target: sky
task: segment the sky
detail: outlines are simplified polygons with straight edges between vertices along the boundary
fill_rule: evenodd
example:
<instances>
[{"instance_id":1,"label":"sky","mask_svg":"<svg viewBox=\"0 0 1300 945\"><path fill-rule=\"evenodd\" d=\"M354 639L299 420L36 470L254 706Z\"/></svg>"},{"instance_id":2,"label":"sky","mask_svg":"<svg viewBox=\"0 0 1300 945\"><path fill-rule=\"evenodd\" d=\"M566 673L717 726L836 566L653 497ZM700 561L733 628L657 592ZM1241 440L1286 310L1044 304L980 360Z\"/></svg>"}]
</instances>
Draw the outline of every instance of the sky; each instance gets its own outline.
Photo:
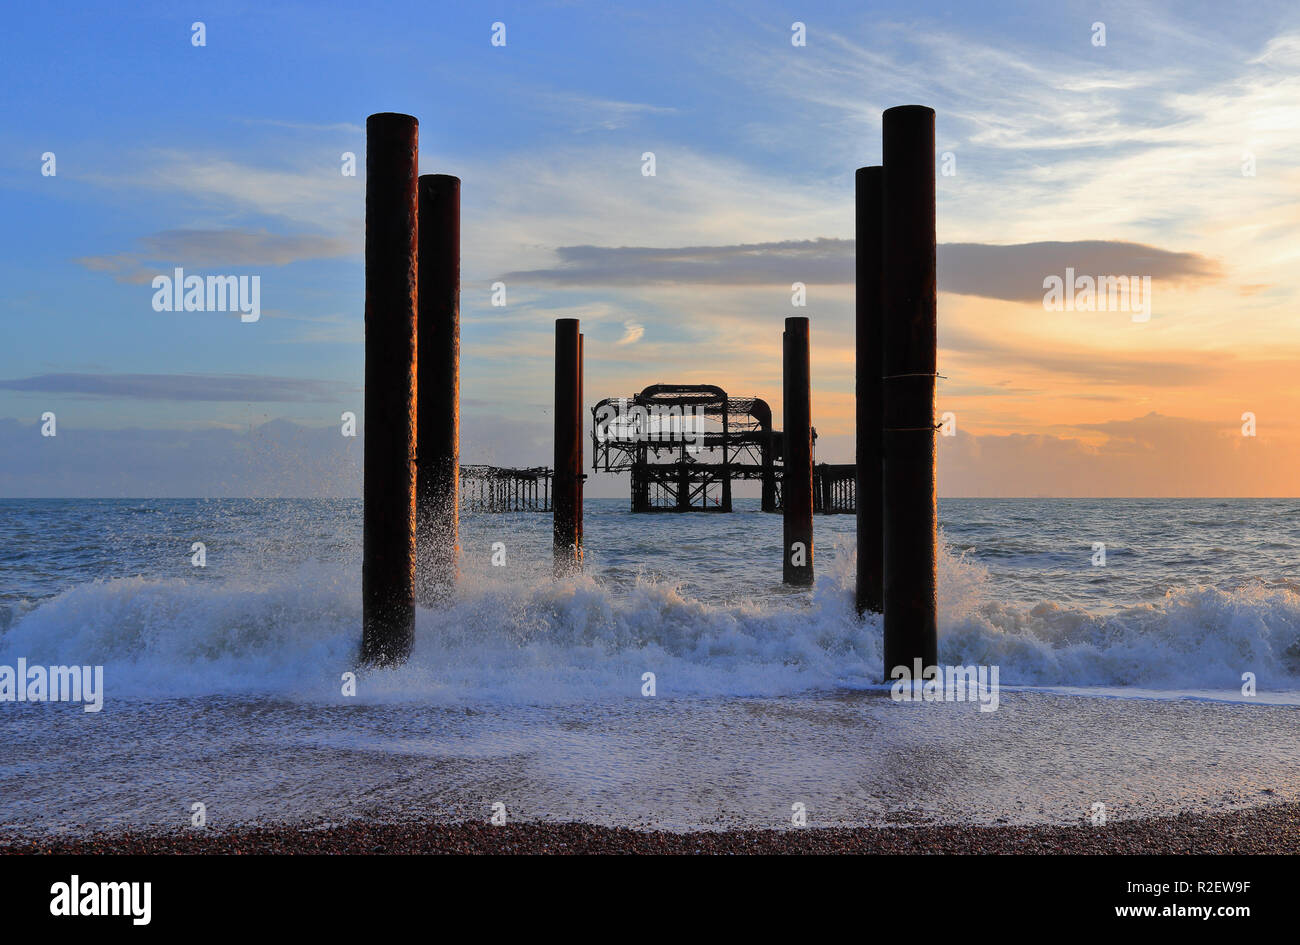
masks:
<instances>
[{"instance_id":1,"label":"sky","mask_svg":"<svg viewBox=\"0 0 1300 945\"><path fill-rule=\"evenodd\" d=\"M781 406L780 333L785 316L809 315L818 461L853 461L853 170L880 162L880 112L891 105L921 103L936 109L939 371L936 411L955 415L955 435L938 439L940 496L1294 496L1300 459L1300 319L1300 5L1172 3L805 3L290 4L209 2L183 12L166 3L11 6L0 39L0 338L0 496L359 495L361 440L339 435L343 411L362 416L365 116L395 110L420 119L420 172L455 174L462 182L462 463L550 464L553 320L578 316L584 326L587 404L658 383L710 383ZM247 323L237 313L155 311L151 279L178 266L188 273L259 276L261 318ZM1115 311L1055 311L1043 304L1045 277L1077 274L1151 277L1150 319ZM626 496L626 480L594 475L588 496ZM792 306L792 282L807 284L807 306ZM492 306L492 283L505 282L507 305ZM55 413L57 436L41 436L44 413ZM357 176L344 175L344 153L356 155Z\"/></svg>"}]
</instances>

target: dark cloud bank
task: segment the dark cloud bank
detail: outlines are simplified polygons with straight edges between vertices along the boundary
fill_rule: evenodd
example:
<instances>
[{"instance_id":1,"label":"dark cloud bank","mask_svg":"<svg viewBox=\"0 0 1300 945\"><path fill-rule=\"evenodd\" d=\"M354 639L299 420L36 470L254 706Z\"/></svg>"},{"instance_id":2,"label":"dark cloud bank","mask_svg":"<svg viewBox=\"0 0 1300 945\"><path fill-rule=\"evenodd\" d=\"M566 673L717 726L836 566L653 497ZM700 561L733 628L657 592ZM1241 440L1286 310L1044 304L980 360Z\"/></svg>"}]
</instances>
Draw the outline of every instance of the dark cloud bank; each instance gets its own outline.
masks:
<instances>
[{"instance_id":1,"label":"dark cloud bank","mask_svg":"<svg viewBox=\"0 0 1300 945\"><path fill-rule=\"evenodd\" d=\"M510 272L501 277L507 281L566 287L702 284L725 285L852 284L854 277L854 240L821 238L816 240L670 248L574 246L557 248L559 264L553 268ZM1049 241L1007 245L952 243L938 246L938 278L941 291L1013 301L1037 301L1043 297L1043 279L1050 274L1063 275L1068 266L1080 275L1136 275L1171 281L1202 281L1219 277L1219 265L1207 257L1130 242L1093 240L1067 242Z\"/></svg>"}]
</instances>

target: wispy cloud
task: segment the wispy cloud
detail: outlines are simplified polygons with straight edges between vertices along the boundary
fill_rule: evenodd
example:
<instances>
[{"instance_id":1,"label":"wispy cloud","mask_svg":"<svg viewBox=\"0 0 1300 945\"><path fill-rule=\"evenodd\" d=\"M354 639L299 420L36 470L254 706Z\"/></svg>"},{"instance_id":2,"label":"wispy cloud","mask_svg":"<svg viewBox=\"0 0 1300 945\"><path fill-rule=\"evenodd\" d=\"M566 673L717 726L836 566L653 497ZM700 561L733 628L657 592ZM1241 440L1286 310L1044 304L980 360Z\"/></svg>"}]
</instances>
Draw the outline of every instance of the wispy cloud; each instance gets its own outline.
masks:
<instances>
[{"instance_id":1,"label":"wispy cloud","mask_svg":"<svg viewBox=\"0 0 1300 945\"><path fill-rule=\"evenodd\" d=\"M364 126L354 123L345 122L331 123L312 123L274 119L256 118L243 118L242 122L247 125L277 127L292 130L325 133L334 133L338 132L355 135L363 135L365 131Z\"/></svg>"},{"instance_id":2,"label":"wispy cloud","mask_svg":"<svg viewBox=\"0 0 1300 945\"><path fill-rule=\"evenodd\" d=\"M643 337L645 330L643 325L633 320L626 320L624 323L624 334L615 344L620 346L632 344L638 341Z\"/></svg>"},{"instance_id":3,"label":"wispy cloud","mask_svg":"<svg viewBox=\"0 0 1300 945\"><path fill-rule=\"evenodd\" d=\"M606 99L587 95L562 92L539 92L535 97L538 107L557 114L572 124L575 131L581 133L595 131L613 131L627 126L639 118L651 116L676 114L677 109L666 106Z\"/></svg>"},{"instance_id":4,"label":"wispy cloud","mask_svg":"<svg viewBox=\"0 0 1300 945\"><path fill-rule=\"evenodd\" d=\"M304 260L341 257L358 251L351 241L338 238L303 234L274 234L263 231L194 229L164 231L140 239L141 251L134 253L123 253L79 258L75 261L89 270L112 273L117 281L132 283L147 283L163 268L174 265L211 267L218 266L280 266Z\"/></svg>"},{"instance_id":5,"label":"wispy cloud","mask_svg":"<svg viewBox=\"0 0 1300 945\"><path fill-rule=\"evenodd\" d=\"M349 178L341 175L339 152L321 147L305 155L294 155L298 163L288 167L274 165L269 161L245 160L217 152L158 149L132 155L131 166L112 166L85 175L89 182L111 189L169 195L185 204L190 215L204 214L225 221L279 220L290 226L336 235L360 231L364 210L364 174Z\"/></svg>"}]
</instances>

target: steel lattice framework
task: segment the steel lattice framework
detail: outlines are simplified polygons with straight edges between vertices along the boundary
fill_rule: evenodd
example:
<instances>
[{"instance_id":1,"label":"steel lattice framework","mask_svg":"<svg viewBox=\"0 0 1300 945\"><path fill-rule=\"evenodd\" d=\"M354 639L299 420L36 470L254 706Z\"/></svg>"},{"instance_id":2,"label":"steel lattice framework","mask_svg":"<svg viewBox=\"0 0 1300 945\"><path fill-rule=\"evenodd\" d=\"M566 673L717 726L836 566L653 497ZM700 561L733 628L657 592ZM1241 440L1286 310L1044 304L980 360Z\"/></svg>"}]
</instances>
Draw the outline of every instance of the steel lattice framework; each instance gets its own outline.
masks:
<instances>
[{"instance_id":1,"label":"steel lattice framework","mask_svg":"<svg viewBox=\"0 0 1300 945\"><path fill-rule=\"evenodd\" d=\"M731 512L733 479L761 481L763 511L779 510L783 434L773 429L771 408L758 397L731 397L716 385L654 384L629 397L603 399L592 408L593 470L609 472L628 471L631 475L631 506L633 512L705 510Z\"/></svg>"}]
</instances>

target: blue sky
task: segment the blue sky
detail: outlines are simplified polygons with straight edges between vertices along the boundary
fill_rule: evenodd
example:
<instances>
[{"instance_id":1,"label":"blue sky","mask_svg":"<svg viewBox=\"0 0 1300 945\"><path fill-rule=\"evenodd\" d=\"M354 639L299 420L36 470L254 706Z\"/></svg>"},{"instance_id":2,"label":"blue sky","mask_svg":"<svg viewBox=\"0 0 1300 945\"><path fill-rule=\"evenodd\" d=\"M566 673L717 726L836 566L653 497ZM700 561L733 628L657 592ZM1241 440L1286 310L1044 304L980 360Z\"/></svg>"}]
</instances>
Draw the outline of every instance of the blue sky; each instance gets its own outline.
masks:
<instances>
[{"instance_id":1,"label":"blue sky","mask_svg":"<svg viewBox=\"0 0 1300 945\"><path fill-rule=\"evenodd\" d=\"M1060 261L1154 274L1165 303L1142 334L1124 320L1052 321L1029 298L1044 274L1041 256L1007 250L992 267L963 249L941 250L941 408L958 411L961 433L940 464L946 492L1124 492L1274 493L1284 487L1269 471L1294 459L1300 401L1281 389L1299 341L1294 321L1300 7L1256 2L1244 14L1219 4L800 4L208 4L182 10L171 4L26 5L8 10L0 50L0 202L8 225L0 229L0 494L36 494L56 478L72 495L151 489L189 496L197 486L184 472L185 442L229 452L227 437L276 419L318 430L322 463L353 469L356 451L336 441L339 412L361 409L365 116L376 111L410 112L421 120L421 169L463 178L463 461L529 465L549 460L550 332L555 316L583 318L591 401L661 381L714 382L779 403L779 335L793 280L807 281L814 328L814 400L823 459L850 462L852 286L843 276L851 257L853 168L879 161L879 112L893 104L921 102L937 109L937 151L955 154L957 175L939 178L940 243L1011 247L1057 240L1068 245ZM261 275L263 318L252 325L225 314L153 312L148 278L177 264L192 272ZM61 443L81 472L54 471L32 438L42 411L57 412ZM1210 452L1223 459L1203 481L1170 476L1172 457ZM1247 458L1231 435L1244 409L1269 417ZM637 248L676 249L706 276L666 272ZM281 472L291 495L350 487L309 481L294 462ZM207 490L268 489L233 468ZM597 247L602 274L573 274L578 247ZM490 307L489 284L504 277L510 305ZM1084 463L1089 474L1064 484L1052 469ZM340 175L342 152L357 154L358 176ZM1258 176L1240 174L1243 152L1258 156ZM642 152L656 153L656 177L640 174ZM807 46L790 45L793 22L806 24ZM193 21L205 23L207 46L191 45ZM506 46L490 44L493 22L506 23ZM57 176L41 176L43 153L56 154ZM739 272L741 254L771 277ZM1095 242L1114 241L1123 251L1097 256ZM1093 45L1094 22L1106 24L1106 46Z\"/></svg>"}]
</instances>

